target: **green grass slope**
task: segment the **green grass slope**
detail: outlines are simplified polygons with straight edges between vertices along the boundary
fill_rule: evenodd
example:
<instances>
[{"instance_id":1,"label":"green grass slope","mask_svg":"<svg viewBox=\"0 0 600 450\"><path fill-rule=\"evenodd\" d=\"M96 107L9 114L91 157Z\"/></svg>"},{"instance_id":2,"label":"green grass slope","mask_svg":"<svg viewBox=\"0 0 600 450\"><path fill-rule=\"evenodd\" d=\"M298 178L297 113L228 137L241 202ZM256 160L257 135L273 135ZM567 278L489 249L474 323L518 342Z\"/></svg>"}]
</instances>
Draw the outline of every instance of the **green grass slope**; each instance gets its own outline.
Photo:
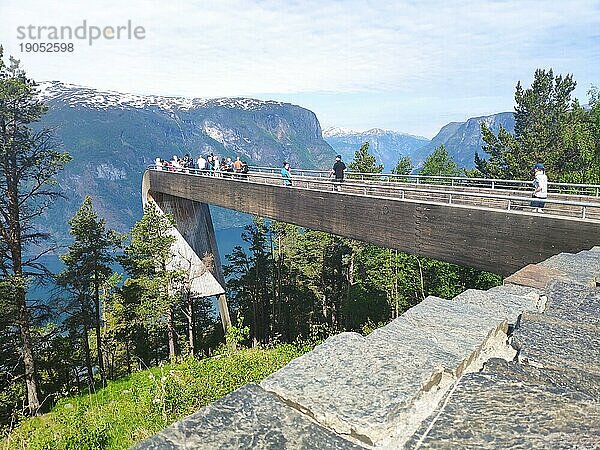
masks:
<instances>
[{"instance_id":1,"label":"green grass slope","mask_svg":"<svg viewBox=\"0 0 600 450\"><path fill-rule=\"evenodd\" d=\"M125 449L199 409L249 382L258 382L310 348L284 344L270 349L247 349L201 360L190 358L178 364L169 364L136 373L128 377L108 383L107 387L94 393L61 399L49 413L24 421L2 441L0 448L4 450L10 449L47 450Z\"/></svg>"}]
</instances>

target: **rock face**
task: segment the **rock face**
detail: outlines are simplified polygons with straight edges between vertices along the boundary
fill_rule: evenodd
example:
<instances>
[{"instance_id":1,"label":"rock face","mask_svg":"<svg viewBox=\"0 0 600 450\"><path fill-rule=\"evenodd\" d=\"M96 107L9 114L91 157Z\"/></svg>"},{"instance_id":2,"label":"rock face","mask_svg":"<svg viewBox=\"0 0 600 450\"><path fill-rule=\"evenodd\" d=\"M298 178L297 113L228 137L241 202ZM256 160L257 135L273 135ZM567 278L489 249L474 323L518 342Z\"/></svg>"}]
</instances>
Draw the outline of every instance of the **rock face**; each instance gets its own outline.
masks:
<instances>
[{"instance_id":1,"label":"rock face","mask_svg":"<svg viewBox=\"0 0 600 450\"><path fill-rule=\"evenodd\" d=\"M437 147L443 144L448 152L456 163L461 167L474 168L474 156L477 151L480 156L487 159L487 155L482 150L483 141L481 133L481 123L484 123L497 135L500 126L503 126L508 132L513 133L515 121L513 112L505 112L486 116L471 118L464 122L453 122L443 127L440 131L422 150L426 155L432 152Z\"/></svg>"},{"instance_id":2,"label":"rock face","mask_svg":"<svg viewBox=\"0 0 600 450\"><path fill-rule=\"evenodd\" d=\"M354 333L344 333L334 336L264 380L260 386L244 387L140 444L137 449L164 448L188 448L181 436L194 440L194 448L219 448L216 443L225 442L233 448L340 448L434 448L449 449L472 448L598 448L600 428L600 251L595 248L575 255L561 254L518 272L505 280L505 285L485 291L468 290L451 300L429 297L394 321L365 337ZM289 427L295 414L312 425Z\"/></svg>"},{"instance_id":3,"label":"rock face","mask_svg":"<svg viewBox=\"0 0 600 450\"><path fill-rule=\"evenodd\" d=\"M57 139L72 156L73 160L60 175L61 186L69 198L54 205L41 226L58 238L68 236L66 221L78 208L86 195L92 195L98 213L107 219L109 226L125 231L141 216L140 186L142 171L158 157L169 160L173 154L181 155L188 153L195 158L200 154L212 153L232 158L238 155L252 164L278 166L286 159L295 167L319 168L328 165L335 155L334 150L322 139L320 125L314 113L298 106L284 103L241 98L233 99L192 99L134 95L100 91L56 82L41 83L41 95L50 108L40 125L56 128ZM239 213L227 213L227 219L215 217L217 228L230 226Z\"/></svg>"},{"instance_id":4,"label":"rock face","mask_svg":"<svg viewBox=\"0 0 600 450\"><path fill-rule=\"evenodd\" d=\"M257 448L266 449L322 449L326 450L347 449L361 449L359 445L354 445L334 433L319 426L299 412L289 407L273 394L265 391L255 384L248 384L224 398L213 403L200 411L173 425L167 433L163 433L133 448L140 449L204 449L208 450L223 449Z\"/></svg>"}]
</instances>

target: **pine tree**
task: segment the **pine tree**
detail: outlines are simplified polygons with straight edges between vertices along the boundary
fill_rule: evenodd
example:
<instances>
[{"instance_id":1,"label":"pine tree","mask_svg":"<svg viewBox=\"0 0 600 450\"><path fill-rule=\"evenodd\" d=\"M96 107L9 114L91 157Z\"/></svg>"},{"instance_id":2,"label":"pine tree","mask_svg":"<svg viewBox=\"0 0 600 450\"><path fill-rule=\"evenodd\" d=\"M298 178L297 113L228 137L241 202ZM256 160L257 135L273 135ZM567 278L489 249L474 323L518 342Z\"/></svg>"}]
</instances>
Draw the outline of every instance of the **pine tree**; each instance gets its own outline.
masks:
<instances>
[{"instance_id":1,"label":"pine tree","mask_svg":"<svg viewBox=\"0 0 600 450\"><path fill-rule=\"evenodd\" d=\"M0 231L1 249L6 252L2 258L9 263L1 265L3 280L12 286L9 298L16 311L15 324L20 331L21 345L28 404L31 413L36 414L39 408L38 385L31 334L31 313L27 298L28 285L34 273L46 272L39 261L39 255L27 256L28 252L33 252L47 241L48 235L37 230L35 222L61 194L55 189L55 176L70 159L67 153L60 152L50 129L32 130L31 124L38 121L46 111L46 106L38 99L35 82L27 78L18 61L11 58L8 66L4 63L2 50L0 46Z\"/></svg>"},{"instance_id":2,"label":"pine tree","mask_svg":"<svg viewBox=\"0 0 600 450\"><path fill-rule=\"evenodd\" d=\"M463 173L458 167L456 163L454 162L445 148L444 145L441 145L435 149L434 152L427 157L419 171L419 175L434 176L459 176Z\"/></svg>"},{"instance_id":3,"label":"pine tree","mask_svg":"<svg viewBox=\"0 0 600 450\"><path fill-rule=\"evenodd\" d=\"M369 153L369 141L363 143L359 150L356 151L354 157L353 161L349 163L349 167L351 171L355 172L364 173L381 173L384 166L376 164L376 158Z\"/></svg>"},{"instance_id":4,"label":"pine tree","mask_svg":"<svg viewBox=\"0 0 600 450\"><path fill-rule=\"evenodd\" d=\"M536 69L531 87L524 90L519 80L515 89L515 132L514 136L501 127L497 136L492 133L484 122L481 126L482 136L485 143L482 150L490 156L487 160L476 154L475 163L478 170L486 177L513 179L526 179L532 177L532 168L535 163L542 162L551 176L556 176L566 170L565 163L571 159L565 146L565 131L573 138L578 126L573 123L573 114L578 105L571 97L576 85L572 75L554 76L552 69L548 70Z\"/></svg>"},{"instance_id":5,"label":"pine tree","mask_svg":"<svg viewBox=\"0 0 600 450\"><path fill-rule=\"evenodd\" d=\"M176 344L175 325L173 310L179 300L181 286L184 279L184 275L174 262L176 258L172 247L176 239L173 234L174 220L172 216L161 214L153 203L148 203L144 208L143 216L134 226L131 232L131 241L125 249L124 256L117 258L132 278L126 280L126 286L138 291L140 299L140 310L146 318L146 322L155 327L165 322L168 340L169 357L173 360L176 356Z\"/></svg>"},{"instance_id":6,"label":"pine tree","mask_svg":"<svg viewBox=\"0 0 600 450\"><path fill-rule=\"evenodd\" d=\"M398 161L396 165L391 172L397 175L407 175L411 174L414 169L410 157L406 156L402 156ZM408 178L399 177L395 177L390 179L393 181L397 181L406 182Z\"/></svg>"},{"instance_id":7,"label":"pine tree","mask_svg":"<svg viewBox=\"0 0 600 450\"><path fill-rule=\"evenodd\" d=\"M95 328L98 363L101 378L104 384L106 380L106 374L103 354L101 312L100 299L102 286L113 273L111 266L115 261L114 252L119 248L122 239L120 235L113 230L107 229L105 220L99 218L93 208L92 199L88 195L74 216L68 221L71 226L70 233L75 240L69 247L68 252L61 257L66 269L59 277L63 284L71 285L77 294L79 304L83 306L88 303L86 299L90 298L93 306L93 320L92 327ZM87 322L83 328L88 329Z\"/></svg>"}]
</instances>

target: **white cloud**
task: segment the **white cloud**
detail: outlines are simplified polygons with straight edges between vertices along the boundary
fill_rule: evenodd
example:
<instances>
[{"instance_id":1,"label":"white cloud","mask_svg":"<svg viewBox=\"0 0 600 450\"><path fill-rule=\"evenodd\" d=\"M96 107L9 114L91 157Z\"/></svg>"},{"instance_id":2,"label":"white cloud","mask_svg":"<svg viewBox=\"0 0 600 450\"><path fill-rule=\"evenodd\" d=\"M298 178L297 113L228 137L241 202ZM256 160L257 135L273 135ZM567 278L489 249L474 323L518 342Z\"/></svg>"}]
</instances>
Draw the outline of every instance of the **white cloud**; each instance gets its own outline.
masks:
<instances>
[{"instance_id":1,"label":"white cloud","mask_svg":"<svg viewBox=\"0 0 600 450\"><path fill-rule=\"evenodd\" d=\"M571 72L587 88L599 72L600 45L597 31L600 27L600 6L597 1L584 0L561 2L531 0L515 1L286 1L121 1L83 2L67 0L52 4L30 0L5 0L0 7L0 39L9 53L19 56L32 75L39 79L58 79L102 88L140 93L171 94L191 96L222 96L307 93L388 93L403 102L407 99L435 97L440 105L461 98L495 96L502 90L510 99L516 79L530 80L535 67L554 67L557 72ZM120 25L129 19L147 29L147 38L141 41L101 42L90 47L78 41L74 54L56 55L20 54L15 31L16 25L77 25L84 19L99 25Z\"/></svg>"}]
</instances>

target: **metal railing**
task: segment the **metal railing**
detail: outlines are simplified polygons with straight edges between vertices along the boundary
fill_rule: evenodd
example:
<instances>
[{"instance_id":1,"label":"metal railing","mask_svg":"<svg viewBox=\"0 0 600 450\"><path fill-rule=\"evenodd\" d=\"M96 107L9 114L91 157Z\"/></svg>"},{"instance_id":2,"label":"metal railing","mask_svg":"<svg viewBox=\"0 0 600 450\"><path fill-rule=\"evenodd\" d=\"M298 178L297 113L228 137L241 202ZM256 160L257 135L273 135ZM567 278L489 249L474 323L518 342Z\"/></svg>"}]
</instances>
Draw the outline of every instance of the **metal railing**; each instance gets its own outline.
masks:
<instances>
[{"instance_id":1,"label":"metal railing","mask_svg":"<svg viewBox=\"0 0 600 450\"><path fill-rule=\"evenodd\" d=\"M532 190L532 181L482 178L439 176L408 174L376 173L367 173L347 171L345 176L349 179L370 182L396 183L401 182L419 185L427 184L462 187L485 188L495 190ZM548 182L548 192L553 193L590 196L600 198L600 185L592 184L581 184L554 182ZM330 171L325 170L301 169L292 169L293 174L299 176L311 176L328 179ZM250 166L250 171L278 174L281 168L258 166Z\"/></svg>"},{"instance_id":2,"label":"metal railing","mask_svg":"<svg viewBox=\"0 0 600 450\"><path fill-rule=\"evenodd\" d=\"M292 179L293 184L292 188L297 188L318 191L333 191L343 194L357 195L381 198L387 198L464 206L471 206L489 209L532 212L531 200L539 200L528 196L511 195L460 190L463 186L455 185L450 189L442 189L421 183L419 186L394 182L381 182L375 183L357 179L349 179L340 184L322 176L298 175L299 169ZM596 221L600 221L600 202L566 200L562 199L540 199L545 203L544 214L556 216ZM177 169L173 172L196 176L216 178L225 178L241 182L247 182L283 186L281 175L275 172L281 169L266 168L270 170L251 170L247 173L224 172L193 169ZM148 166L149 170L169 172L165 169L158 169L154 166ZM324 171L302 171L303 174L313 172L328 173Z\"/></svg>"}]
</instances>

